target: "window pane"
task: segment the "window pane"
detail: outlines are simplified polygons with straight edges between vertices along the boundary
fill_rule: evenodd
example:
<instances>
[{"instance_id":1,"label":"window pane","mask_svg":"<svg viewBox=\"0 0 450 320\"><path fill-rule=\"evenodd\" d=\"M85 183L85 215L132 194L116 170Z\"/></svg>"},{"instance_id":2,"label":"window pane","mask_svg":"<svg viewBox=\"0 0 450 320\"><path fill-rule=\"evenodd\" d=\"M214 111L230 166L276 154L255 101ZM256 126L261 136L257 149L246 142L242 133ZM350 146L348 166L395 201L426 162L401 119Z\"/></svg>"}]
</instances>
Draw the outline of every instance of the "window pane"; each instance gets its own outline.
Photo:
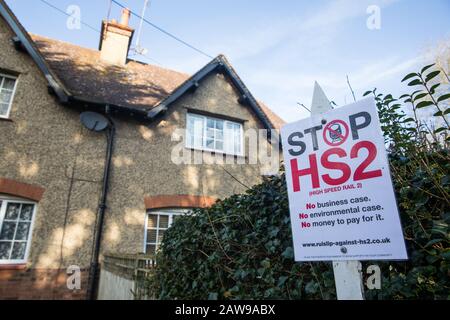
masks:
<instances>
[{"instance_id":1,"label":"window pane","mask_svg":"<svg viewBox=\"0 0 450 320\"><path fill-rule=\"evenodd\" d=\"M173 215L172 220L172 225L177 219L178 221L178 217L179 219L180 215Z\"/></svg>"},{"instance_id":2,"label":"window pane","mask_svg":"<svg viewBox=\"0 0 450 320\"><path fill-rule=\"evenodd\" d=\"M147 232L147 242L151 243L155 243L156 242L157 234L157 230L149 229Z\"/></svg>"},{"instance_id":3,"label":"window pane","mask_svg":"<svg viewBox=\"0 0 450 320\"><path fill-rule=\"evenodd\" d=\"M242 154L241 144L240 141L235 144L235 148L234 150L235 154Z\"/></svg>"},{"instance_id":4,"label":"window pane","mask_svg":"<svg viewBox=\"0 0 450 320\"><path fill-rule=\"evenodd\" d=\"M193 130L194 128L196 118L193 116L188 114L187 117L187 127L189 130Z\"/></svg>"},{"instance_id":5,"label":"window pane","mask_svg":"<svg viewBox=\"0 0 450 320\"><path fill-rule=\"evenodd\" d=\"M157 226L157 218L158 216L154 214L149 214L148 217L148 228L156 228Z\"/></svg>"},{"instance_id":6,"label":"window pane","mask_svg":"<svg viewBox=\"0 0 450 320\"><path fill-rule=\"evenodd\" d=\"M189 147L200 148L203 146L203 117L197 116L190 114L188 114L187 119L187 137L188 135L187 142L187 146Z\"/></svg>"},{"instance_id":7,"label":"window pane","mask_svg":"<svg viewBox=\"0 0 450 320\"><path fill-rule=\"evenodd\" d=\"M223 151L232 154L241 154L242 148L241 144L242 134L241 130L243 126L239 123L192 114L188 114L188 131L187 146L201 149L203 148L209 150Z\"/></svg>"},{"instance_id":8,"label":"window pane","mask_svg":"<svg viewBox=\"0 0 450 320\"><path fill-rule=\"evenodd\" d=\"M201 136L195 136L194 139L194 147L197 148L202 148L203 146L203 137Z\"/></svg>"},{"instance_id":9,"label":"window pane","mask_svg":"<svg viewBox=\"0 0 450 320\"><path fill-rule=\"evenodd\" d=\"M17 222L6 222L6 220L3 224L0 234L0 240L12 240L14 239L15 227L16 229Z\"/></svg>"},{"instance_id":10,"label":"window pane","mask_svg":"<svg viewBox=\"0 0 450 320\"><path fill-rule=\"evenodd\" d=\"M241 125L237 124L235 124L234 129L234 139L235 149L235 153L240 154L242 153L242 136Z\"/></svg>"},{"instance_id":11,"label":"window pane","mask_svg":"<svg viewBox=\"0 0 450 320\"><path fill-rule=\"evenodd\" d=\"M12 90L14 89L15 79L4 78L6 79L4 79L3 88L5 89Z\"/></svg>"},{"instance_id":12,"label":"window pane","mask_svg":"<svg viewBox=\"0 0 450 320\"><path fill-rule=\"evenodd\" d=\"M223 140L224 137L223 130L219 130L221 131L217 131L216 134L216 139L221 140Z\"/></svg>"},{"instance_id":13,"label":"window pane","mask_svg":"<svg viewBox=\"0 0 450 320\"><path fill-rule=\"evenodd\" d=\"M207 139L206 146L206 148L210 149L214 149L214 140L212 139Z\"/></svg>"},{"instance_id":14,"label":"window pane","mask_svg":"<svg viewBox=\"0 0 450 320\"><path fill-rule=\"evenodd\" d=\"M147 245L146 248L146 253L149 254L155 254L156 250L156 246L154 245Z\"/></svg>"},{"instance_id":15,"label":"window pane","mask_svg":"<svg viewBox=\"0 0 450 320\"><path fill-rule=\"evenodd\" d=\"M224 142L225 144L225 152L229 153L233 153L234 151L234 145L233 140L234 142L233 136L232 123L228 122L226 123L225 132Z\"/></svg>"},{"instance_id":16,"label":"window pane","mask_svg":"<svg viewBox=\"0 0 450 320\"><path fill-rule=\"evenodd\" d=\"M242 149L241 146L241 141L242 137L241 126L240 124L231 122L227 122L225 134L225 144L226 152L236 154L241 154Z\"/></svg>"},{"instance_id":17,"label":"window pane","mask_svg":"<svg viewBox=\"0 0 450 320\"><path fill-rule=\"evenodd\" d=\"M213 119L207 118L207 128L211 128L214 129L215 127L215 121Z\"/></svg>"},{"instance_id":18,"label":"window pane","mask_svg":"<svg viewBox=\"0 0 450 320\"><path fill-rule=\"evenodd\" d=\"M14 203L9 203L7 207L6 212L5 219L10 220L17 220L19 215L20 208L20 204Z\"/></svg>"},{"instance_id":19,"label":"window pane","mask_svg":"<svg viewBox=\"0 0 450 320\"><path fill-rule=\"evenodd\" d=\"M203 136L203 119L200 117L195 117L194 128L194 135L199 136Z\"/></svg>"},{"instance_id":20,"label":"window pane","mask_svg":"<svg viewBox=\"0 0 450 320\"><path fill-rule=\"evenodd\" d=\"M221 141L216 141L215 149L218 150L223 151L223 142Z\"/></svg>"},{"instance_id":21,"label":"window pane","mask_svg":"<svg viewBox=\"0 0 450 320\"><path fill-rule=\"evenodd\" d=\"M28 239L28 235L31 223L29 222L20 222L17 227L16 236L15 235L15 240L26 240Z\"/></svg>"},{"instance_id":22,"label":"window pane","mask_svg":"<svg viewBox=\"0 0 450 320\"><path fill-rule=\"evenodd\" d=\"M187 130L186 137L187 146L192 147L194 144L194 134L193 127L188 126Z\"/></svg>"},{"instance_id":23,"label":"window pane","mask_svg":"<svg viewBox=\"0 0 450 320\"><path fill-rule=\"evenodd\" d=\"M3 90L0 90L0 103L9 105L10 102L12 97L12 92Z\"/></svg>"},{"instance_id":24,"label":"window pane","mask_svg":"<svg viewBox=\"0 0 450 320\"><path fill-rule=\"evenodd\" d=\"M188 144L189 146L193 146L194 141L195 127L196 118L190 115L188 115L187 122L187 138Z\"/></svg>"},{"instance_id":25,"label":"window pane","mask_svg":"<svg viewBox=\"0 0 450 320\"><path fill-rule=\"evenodd\" d=\"M236 124L235 123L233 130L234 128L234 134L235 138L240 138L241 136L241 129L240 125Z\"/></svg>"},{"instance_id":26,"label":"window pane","mask_svg":"<svg viewBox=\"0 0 450 320\"><path fill-rule=\"evenodd\" d=\"M160 215L159 226L159 228L168 228L169 220L169 216L165 215Z\"/></svg>"},{"instance_id":27,"label":"window pane","mask_svg":"<svg viewBox=\"0 0 450 320\"><path fill-rule=\"evenodd\" d=\"M26 242L14 242L13 248L10 259L15 260L20 260L24 259L25 255L26 247Z\"/></svg>"},{"instance_id":28,"label":"window pane","mask_svg":"<svg viewBox=\"0 0 450 320\"><path fill-rule=\"evenodd\" d=\"M0 103L0 116L6 116L9 108L9 104L6 104Z\"/></svg>"},{"instance_id":29,"label":"window pane","mask_svg":"<svg viewBox=\"0 0 450 320\"><path fill-rule=\"evenodd\" d=\"M26 204L4 201L0 201L0 208L6 205L4 219L2 222L0 233L0 259L7 260L25 260L26 249L31 232L31 223L35 206L34 204Z\"/></svg>"},{"instance_id":30,"label":"window pane","mask_svg":"<svg viewBox=\"0 0 450 320\"><path fill-rule=\"evenodd\" d=\"M11 248L12 242L0 242L0 260L5 260L9 259L9 256Z\"/></svg>"},{"instance_id":31,"label":"window pane","mask_svg":"<svg viewBox=\"0 0 450 320\"><path fill-rule=\"evenodd\" d=\"M28 204L23 204L21 209L20 220L26 221L30 221L32 220L32 216L34 207L34 205Z\"/></svg>"},{"instance_id":32,"label":"window pane","mask_svg":"<svg viewBox=\"0 0 450 320\"><path fill-rule=\"evenodd\" d=\"M215 135L215 130L213 129L208 128L207 131L207 138L214 139Z\"/></svg>"},{"instance_id":33,"label":"window pane","mask_svg":"<svg viewBox=\"0 0 450 320\"><path fill-rule=\"evenodd\" d=\"M187 141L187 146L192 147L194 146L194 136L192 135L190 136L188 136Z\"/></svg>"},{"instance_id":34,"label":"window pane","mask_svg":"<svg viewBox=\"0 0 450 320\"><path fill-rule=\"evenodd\" d=\"M216 120L216 129L221 130L223 130L223 125L224 121L220 120Z\"/></svg>"},{"instance_id":35,"label":"window pane","mask_svg":"<svg viewBox=\"0 0 450 320\"><path fill-rule=\"evenodd\" d=\"M242 139L241 132L241 127L240 125L236 125L234 129L234 135L235 151L237 154L241 154L242 152L242 148L241 143Z\"/></svg>"},{"instance_id":36,"label":"window pane","mask_svg":"<svg viewBox=\"0 0 450 320\"><path fill-rule=\"evenodd\" d=\"M158 244L162 244L161 243L163 239L163 235L164 236L166 230L159 230L158 239Z\"/></svg>"}]
</instances>

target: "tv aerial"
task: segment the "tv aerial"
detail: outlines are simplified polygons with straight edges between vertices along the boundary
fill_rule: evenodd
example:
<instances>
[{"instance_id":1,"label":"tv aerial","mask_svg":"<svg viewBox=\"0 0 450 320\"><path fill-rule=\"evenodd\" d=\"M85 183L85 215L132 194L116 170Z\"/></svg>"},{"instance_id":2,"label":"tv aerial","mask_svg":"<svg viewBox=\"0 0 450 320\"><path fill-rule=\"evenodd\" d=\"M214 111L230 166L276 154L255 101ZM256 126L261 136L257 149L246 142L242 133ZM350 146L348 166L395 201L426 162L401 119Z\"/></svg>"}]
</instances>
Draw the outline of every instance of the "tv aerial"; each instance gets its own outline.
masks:
<instances>
[{"instance_id":1,"label":"tv aerial","mask_svg":"<svg viewBox=\"0 0 450 320\"><path fill-rule=\"evenodd\" d=\"M150 4L150 2L149 0L145 0L144 5L141 16L138 32L136 40L136 44L134 49L132 50L136 51L134 52L140 55L144 55L144 56L148 53L148 49L141 46L141 39L143 24L145 16L146 11Z\"/></svg>"}]
</instances>

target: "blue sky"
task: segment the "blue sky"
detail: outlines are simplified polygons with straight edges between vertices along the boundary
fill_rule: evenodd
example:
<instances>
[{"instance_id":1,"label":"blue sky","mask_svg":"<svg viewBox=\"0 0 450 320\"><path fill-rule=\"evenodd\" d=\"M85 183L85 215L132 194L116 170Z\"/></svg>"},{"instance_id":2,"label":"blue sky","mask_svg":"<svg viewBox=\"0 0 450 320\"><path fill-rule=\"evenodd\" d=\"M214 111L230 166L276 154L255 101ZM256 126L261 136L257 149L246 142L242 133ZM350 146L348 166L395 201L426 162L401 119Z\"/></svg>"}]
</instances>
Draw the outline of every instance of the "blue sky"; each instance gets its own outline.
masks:
<instances>
[{"instance_id":1,"label":"blue sky","mask_svg":"<svg viewBox=\"0 0 450 320\"><path fill-rule=\"evenodd\" d=\"M283 118L289 122L308 116L307 112L295 104L299 101L309 107L311 102L314 79L320 83L328 97L339 105L353 102L346 80L347 74L358 98L365 92L375 87L386 93L400 94L406 92L400 83L403 75L424 65L431 58L427 52L439 42L450 38L450 0L338 0L334 1L266 0L152 0L145 18L211 55L225 54L255 96L266 103ZM78 31L66 28L67 17L43 4L40 0L6 0L27 30L34 33L92 48L98 49L99 34L83 25ZM210 60L184 46L144 23L142 45L149 50L148 57L136 56L132 58L193 74ZM107 16L109 0L46 0L64 11L71 5L79 5L82 21L100 30L101 20ZM378 5L381 15L381 28L374 30L367 28L366 22L370 15L366 11L369 5ZM119 0L139 15L145 0ZM121 9L113 4L111 18L119 18ZM140 21L132 16L131 25L136 28Z\"/></svg>"}]
</instances>

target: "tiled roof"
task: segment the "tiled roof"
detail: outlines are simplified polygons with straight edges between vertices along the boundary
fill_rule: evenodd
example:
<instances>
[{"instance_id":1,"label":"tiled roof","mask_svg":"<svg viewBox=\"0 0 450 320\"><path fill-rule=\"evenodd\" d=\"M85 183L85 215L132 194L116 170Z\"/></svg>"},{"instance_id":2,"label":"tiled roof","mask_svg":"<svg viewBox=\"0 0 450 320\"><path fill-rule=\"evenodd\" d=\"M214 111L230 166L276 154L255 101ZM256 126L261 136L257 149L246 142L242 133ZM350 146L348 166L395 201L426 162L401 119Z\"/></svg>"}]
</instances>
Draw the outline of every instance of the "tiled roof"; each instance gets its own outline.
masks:
<instances>
[{"instance_id":1,"label":"tiled roof","mask_svg":"<svg viewBox=\"0 0 450 320\"><path fill-rule=\"evenodd\" d=\"M183 83L191 77L187 74L131 60L124 66L108 64L100 60L100 52L57 40L51 39L41 36L30 34L37 47L53 71L73 95L86 99L138 109L150 110L162 100L166 98ZM264 104L257 102L275 128L280 128L285 122Z\"/></svg>"},{"instance_id":2,"label":"tiled roof","mask_svg":"<svg viewBox=\"0 0 450 320\"><path fill-rule=\"evenodd\" d=\"M261 108L276 129L280 129L286 122L276 114L266 105L263 102L259 101L258 101L258 103Z\"/></svg>"}]
</instances>

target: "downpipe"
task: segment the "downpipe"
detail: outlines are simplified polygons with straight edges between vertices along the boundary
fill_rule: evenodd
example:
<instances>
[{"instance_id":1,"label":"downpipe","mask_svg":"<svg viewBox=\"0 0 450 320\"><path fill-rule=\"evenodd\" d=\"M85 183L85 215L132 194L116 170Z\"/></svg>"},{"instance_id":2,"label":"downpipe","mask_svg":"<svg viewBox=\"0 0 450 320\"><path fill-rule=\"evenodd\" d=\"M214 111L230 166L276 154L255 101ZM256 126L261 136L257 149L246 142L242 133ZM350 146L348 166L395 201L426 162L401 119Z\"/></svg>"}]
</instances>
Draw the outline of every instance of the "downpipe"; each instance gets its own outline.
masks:
<instances>
[{"instance_id":1,"label":"downpipe","mask_svg":"<svg viewBox=\"0 0 450 320\"><path fill-rule=\"evenodd\" d=\"M109 123L107 134L107 151L104 169L103 179L102 194L97 213L97 222L96 226L94 244L89 273L87 296L87 300L96 300L96 295L95 297L98 275L100 250L104 220L104 217L107 206L106 204L108 192L111 162L113 151L115 132L115 127L113 121L108 117Z\"/></svg>"}]
</instances>

